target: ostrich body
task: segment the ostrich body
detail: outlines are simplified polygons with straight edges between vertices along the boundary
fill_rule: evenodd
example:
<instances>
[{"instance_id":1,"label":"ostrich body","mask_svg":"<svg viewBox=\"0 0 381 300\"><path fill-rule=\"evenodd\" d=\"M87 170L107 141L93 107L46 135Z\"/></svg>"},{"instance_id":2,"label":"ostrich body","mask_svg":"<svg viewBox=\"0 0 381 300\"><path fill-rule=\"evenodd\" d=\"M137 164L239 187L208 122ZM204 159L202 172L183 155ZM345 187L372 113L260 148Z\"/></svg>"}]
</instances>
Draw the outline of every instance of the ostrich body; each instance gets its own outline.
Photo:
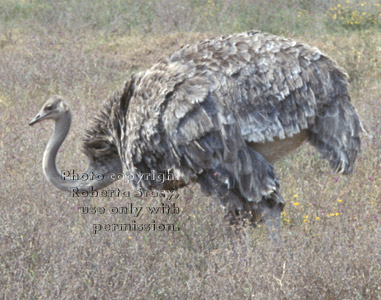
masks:
<instances>
[{"instance_id":1,"label":"ostrich body","mask_svg":"<svg viewBox=\"0 0 381 300\"><path fill-rule=\"evenodd\" d=\"M55 129L46 149L43 160L43 168L46 178L59 189L68 190L75 188L81 190L100 189L112 183L108 175L114 173L127 172L133 175L154 171L158 173L171 172L181 185L197 181L206 194L217 194L232 215L248 218L255 221L262 217L271 224L279 223L279 215L284 205L284 200L280 194L279 181L271 164L308 140L329 162L334 171L345 174L351 174L360 146L361 121L350 101L347 88L347 75L329 58L318 50L293 40L254 31L201 41L197 44L185 46L175 52L168 58L162 59L148 70L131 76L121 91L117 92L108 100L84 138L84 151L89 159L89 168L85 173L100 173L105 175L105 180L76 181L61 177L56 167L55 159L58 149L69 131L71 116L67 103L58 96L51 97L30 124L49 118L55 120ZM150 179L134 183L145 189L162 189L177 186L172 182L161 183Z\"/></svg>"}]
</instances>

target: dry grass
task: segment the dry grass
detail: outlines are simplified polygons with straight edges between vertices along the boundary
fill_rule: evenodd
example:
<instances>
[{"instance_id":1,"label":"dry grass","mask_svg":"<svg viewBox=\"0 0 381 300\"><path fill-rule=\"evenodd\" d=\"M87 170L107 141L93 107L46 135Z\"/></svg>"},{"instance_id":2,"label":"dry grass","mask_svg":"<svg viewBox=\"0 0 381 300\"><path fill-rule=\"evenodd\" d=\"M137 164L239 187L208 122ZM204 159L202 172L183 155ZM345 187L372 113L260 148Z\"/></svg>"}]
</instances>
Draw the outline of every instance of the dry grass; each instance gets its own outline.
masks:
<instances>
[{"instance_id":1,"label":"dry grass","mask_svg":"<svg viewBox=\"0 0 381 300\"><path fill-rule=\"evenodd\" d=\"M0 147L1 168L0 177L0 299L381 299L381 170L380 35L377 27L364 31L332 29L324 24L324 10L338 3L332 0L324 6L316 6L322 1L274 1L274 8L262 6L266 1L239 1L229 10L228 1L116 1L107 9L105 2L98 0L81 6L75 1L4 1L0 2L0 97L1 134ZM51 123L29 128L27 124L50 94L59 92L70 101L74 111L73 129L59 156L59 166L83 170L86 162L82 155L72 155L80 152L82 134L92 116L107 96L122 84L130 73L147 68L162 55L166 55L181 45L209 36L254 27L275 32L282 32L320 48L338 61L350 73L352 98L372 137L363 139L363 150L352 177L340 177L332 173L313 148L305 146L276 165L282 184L282 190L287 203L282 219L284 244L279 248L270 242L265 228L248 228L238 235L232 235L223 221L224 212L216 199L203 197L196 185L181 190L181 198L175 202L182 210L180 215L161 216L155 219L181 226L180 232L150 232L144 233L102 232L93 236L91 224L127 222L128 217L104 215L81 215L76 208L86 205L111 207L125 204L126 200L114 198L72 198L66 193L58 191L43 179L41 167L42 154L51 130ZM158 204L157 198L127 200L141 206ZM299 20L291 11L295 6L312 17ZM261 9L261 16L243 14L244 8ZM282 4L285 12L274 15L272 25L265 23ZM119 182L112 187L130 189L125 183ZM150 222L150 217L143 215L140 222ZM132 25L127 29L121 30L126 23ZM174 10L177 20L167 10Z\"/></svg>"}]
</instances>

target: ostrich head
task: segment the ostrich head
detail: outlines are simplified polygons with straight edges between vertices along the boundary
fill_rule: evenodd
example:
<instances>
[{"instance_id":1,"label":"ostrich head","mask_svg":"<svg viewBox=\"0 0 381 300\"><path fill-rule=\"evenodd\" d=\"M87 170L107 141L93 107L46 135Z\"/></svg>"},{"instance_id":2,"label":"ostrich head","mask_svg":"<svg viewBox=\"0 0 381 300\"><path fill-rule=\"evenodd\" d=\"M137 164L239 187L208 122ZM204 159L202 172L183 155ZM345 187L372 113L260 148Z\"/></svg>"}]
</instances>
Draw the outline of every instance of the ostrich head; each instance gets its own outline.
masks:
<instances>
[{"instance_id":1,"label":"ostrich head","mask_svg":"<svg viewBox=\"0 0 381 300\"><path fill-rule=\"evenodd\" d=\"M46 119L52 119L56 121L69 112L69 107L63 99L63 98L57 95L54 95L48 99L42 107L38 114L29 122L29 125L33 125L37 123Z\"/></svg>"}]
</instances>

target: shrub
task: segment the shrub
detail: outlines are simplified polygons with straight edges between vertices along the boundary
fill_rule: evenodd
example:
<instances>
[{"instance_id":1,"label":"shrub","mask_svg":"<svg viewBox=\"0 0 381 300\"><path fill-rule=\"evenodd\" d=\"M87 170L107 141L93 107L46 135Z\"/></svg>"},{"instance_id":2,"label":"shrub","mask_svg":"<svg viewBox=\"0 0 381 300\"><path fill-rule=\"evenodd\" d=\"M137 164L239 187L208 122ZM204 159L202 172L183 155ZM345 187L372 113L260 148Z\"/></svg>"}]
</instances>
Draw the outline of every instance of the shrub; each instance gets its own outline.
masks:
<instances>
[{"instance_id":1,"label":"shrub","mask_svg":"<svg viewBox=\"0 0 381 300\"><path fill-rule=\"evenodd\" d=\"M380 11L380 4L376 3L360 2L347 0L345 1L338 1L335 6L330 7L329 11L326 15L328 18L328 22L335 26L339 26L351 30L360 30L367 29L371 27L376 27L380 25L379 19L381 14Z\"/></svg>"}]
</instances>

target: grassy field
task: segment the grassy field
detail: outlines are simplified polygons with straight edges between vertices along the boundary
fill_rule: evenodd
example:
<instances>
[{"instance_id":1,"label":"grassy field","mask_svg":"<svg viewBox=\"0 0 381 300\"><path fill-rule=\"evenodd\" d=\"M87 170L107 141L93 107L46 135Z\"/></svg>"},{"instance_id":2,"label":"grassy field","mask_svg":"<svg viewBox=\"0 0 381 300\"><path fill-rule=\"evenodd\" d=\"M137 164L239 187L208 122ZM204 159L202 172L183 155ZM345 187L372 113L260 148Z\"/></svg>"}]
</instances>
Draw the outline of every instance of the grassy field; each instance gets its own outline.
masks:
<instances>
[{"instance_id":1,"label":"grassy field","mask_svg":"<svg viewBox=\"0 0 381 300\"><path fill-rule=\"evenodd\" d=\"M0 106L1 126L0 155L1 161L0 184L0 299L381 299L381 73L380 3L376 1L268 0L219 1L215 0L115 0L77 0L0 0ZM317 47L337 61L350 75L350 90L353 102L372 137L363 136L362 151L352 177L334 175L313 147L306 145L275 165L282 184L282 193L287 202L282 218L283 246L277 247L269 240L266 227L246 228L240 234L232 235L223 220L224 212L217 199L203 196L196 185L180 190L180 198L174 202L182 209L180 215L157 216L156 220L176 224L182 229L177 232L104 232L94 235L91 228L93 223L124 223L129 217L109 215L84 215L79 212L78 206L124 206L127 200L115 198L75 198L52 187L43 176L41 166L42 155L51 132L51 122L30 128L27 124L50 94L61 94L70 102L74 117L71 131L59 154L58 165L66 169L85 170L86 158L81 153L81 137L91 118L109 95L122 86L130 74L147 68L162 56L167 55L182 45L216 35L249 30L253 28L297 39ZM161 203L156 197L127 199L137 205L153 206ZM112 188L131 189L125 182L116 182ZM140 222L151 222L149 215L142 215Z\"/></svg>"}]
</instances>

